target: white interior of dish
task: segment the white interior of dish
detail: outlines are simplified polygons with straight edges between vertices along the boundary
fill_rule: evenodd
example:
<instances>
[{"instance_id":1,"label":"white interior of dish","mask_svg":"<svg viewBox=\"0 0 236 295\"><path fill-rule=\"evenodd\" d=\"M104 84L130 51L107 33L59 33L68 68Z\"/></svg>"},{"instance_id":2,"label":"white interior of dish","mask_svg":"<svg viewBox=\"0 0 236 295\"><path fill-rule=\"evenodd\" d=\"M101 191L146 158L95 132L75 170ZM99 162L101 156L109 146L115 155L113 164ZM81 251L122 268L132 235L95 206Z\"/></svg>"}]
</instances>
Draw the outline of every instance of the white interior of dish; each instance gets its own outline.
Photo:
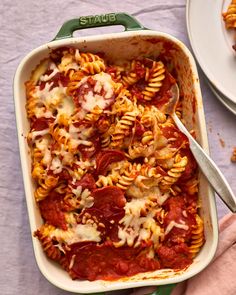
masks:
<instances>
[{"instance_id":1,"label":"white interior of dish","mask_svg":"<svg viewBox=\"0 0 236 295\"><path fill-rule=\"evenodd\" d=\"M62 46L74 46L83 51L98 52L104 52L106 57L110 60L123 59L129 59L143 55L154 57L158 56L161 50L166 47L172 48L169 52L172 56L173 61L177 70L181 91L183 91L185 96L184 109L184 118L189 129L195 129L198 140L205 150L208 151L208 145L204 114L198 76L194 60L186 47L178 40L166 34L153 31L134 31L83 38L74 38L51 42L36 49L26 56L20 64L16 72L14 83L14 94L19 143L26 198L31 229L32 234L42 223L40 214L33 197L34 187L31 177L31 165L26 138L29 129L29 123L26 116L25 103L26 101L24 84L29 78L32 70L40 61L48 55L50 49ZM35 255L39 268L43 274L50 282L59 287L68 291L79 293L88 293L122 289L151 285L161 285L179 282L191 277L199 272L209 264L215 253L218 239L217 220L214 196L208 184L202 175L200 178L200 196L202 203L201 215L204 217L206 242L191 266L186 271L174 272L170 270L161 270L153 272L140 274L132 277L113 282L99 281L87 282L89 281L73 281L65 271L57 264L48 259L44 253L38 240L33 237L33 243ZM196 113L193 112L193 101L196 101Z\"/></svg>"}]
</instances>

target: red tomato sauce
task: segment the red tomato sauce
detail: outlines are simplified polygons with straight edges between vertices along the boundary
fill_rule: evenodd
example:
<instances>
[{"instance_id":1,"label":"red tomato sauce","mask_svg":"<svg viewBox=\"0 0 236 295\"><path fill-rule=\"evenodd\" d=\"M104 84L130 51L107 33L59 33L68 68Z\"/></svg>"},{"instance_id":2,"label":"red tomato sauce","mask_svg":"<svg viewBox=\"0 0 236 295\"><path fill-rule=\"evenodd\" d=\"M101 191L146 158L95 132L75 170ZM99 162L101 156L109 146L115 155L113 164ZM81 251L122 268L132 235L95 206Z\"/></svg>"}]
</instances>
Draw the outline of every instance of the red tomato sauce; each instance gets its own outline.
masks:
<instances>
[{"instance_id":1,"label":"red tomato sauce","mask_svg":"<svg viewBox=\"0 0 236 295\"><path fill-rule=\"evenodd\" d=\"M181 153L180 151L181 156L187 156L188 160L187 167L186 165L185 170L178 181L179 183L183 183L194 176L195 173L196 175L197 165L196 161L192 153L189 149L185 148L186 149L181 149Z\"/></svg>"},{"instance_id":2,"label":"red tomato sauce","mask_svg":"<svg viewBox=\"0 0 236 295\"><path fill-rule=\"evenodd\" d=\"M106 280L112 280L127 276L131 276L141 272L152 271L160 268L160 264L158 260L149 258L146 256L145 249L141 246L134 248L125 246L117 248L115 248L109 241L101 245L97 245L94 243L80 243L71 245L71 250L65 255L68 261L74 260L72 268L70 270L73 279L86 279L90 281L101 279Z\"/></svg>"},{"instance_id":3,"label":"red tomato sauce","mask_svg":"<svg viewBox=\"0 0 236 295\"><path fill-rule=\"evenodd\" d=\"M43 218L47 223L55 226L67 231L67 227L63 210L63 201L64 195L56 193L57 192L53 191L43 200L39 202L39 206L41 214Z\"/></svg>"},{"instance_id":4,"label":"red tomato sauce","mask_svg":"<svg viewBox=\"0 0 236 295\"><path fill-rule=\"evenodd\" d=\"M153 97L152 104L154 105L158 108L160 108L165 104L168 102L171 97L171 93L170 90L172 85L176 83L176 81L170 73L166 71L165 75L165 79L161 82L163 83L160 89L160 90L154 98Z\"/></svg>"},{"instance_id":5,"label":"red tomato sauce","mask_svg":"<svg viewBox=\"0 0 236 295\"><path fill-rule=\"evenodd\" d=\"M188 147L189 143L188 139L181 131L180 132L178 128L173 126L169 127L170 126L165 126L160 128L165 138L166 137L168 139L175 139L170 142L171 147L179 149L177 148L179 148L184 145L187 145Z\"/></svg>"},{"instance_id":6,"label":"red tomato sauce","mask_svg":"<svg viewBox=\"0 0 236 295\"><path fill-rule=\"evenodd\" d=\"M196 221L194 216L192 212L188 212L185 200L182 196L178 196L174 197L170 197L166 202L164 206L168 213L165 217L164 222L165 229L169 225L171 221L174 221L179 224L184 223L188 228L187 230L176 227L173 227L173 228L166 236L165 240L170 242L171 243L178 243L181 241L188 242L190 239L192 235L192 230L195 225L196 225ZM185 214L183 214L183 211L185 211Z\"/></svg>"},{"instance_id":7,"label":"red tomato sauce","mask_svg":"<svg viewBox=\"0 0 236 295\"><path fill-rule=\"evenodd\" d=\"M192 259L189 255L189 253L188 248L186 244L183 243L181 244L169 247L164 245L159 248L157 252L158 256L159 256L160 262L162 268L171 268L175 270L183 269L190 265L192 263Z\"/></svg>"}]
</instances>

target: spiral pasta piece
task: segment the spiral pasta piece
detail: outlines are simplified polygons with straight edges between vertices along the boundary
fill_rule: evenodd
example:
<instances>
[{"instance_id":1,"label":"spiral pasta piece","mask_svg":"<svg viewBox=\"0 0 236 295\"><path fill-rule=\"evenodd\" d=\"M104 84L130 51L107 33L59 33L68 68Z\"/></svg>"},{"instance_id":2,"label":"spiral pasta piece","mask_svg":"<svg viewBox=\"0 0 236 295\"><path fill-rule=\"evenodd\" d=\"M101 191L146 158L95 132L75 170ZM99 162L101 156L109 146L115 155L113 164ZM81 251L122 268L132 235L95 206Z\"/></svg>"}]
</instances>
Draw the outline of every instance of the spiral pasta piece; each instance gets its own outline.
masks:
<instances>
[{"instance_id":1,"label":"spiral pasta piece","mask_svg":"<svg viewBox=\"0 0 236 295\"><path fill-rule=\"evenodd\" d=\"M126 112L118 122L115 127L114 133L112 136L111 148L112 147L116 147L122 144L125 136L129 135L130 132L134 124L137 114L136 110L132 112Z\"/></svg>"},{"instance_id":2,"label":"spiral pasta piece","mask_svg":"<svg viewBox=\"0 0 236 295\"><path fill-rule=\"evenodd\" d=\"M129 172L127 171L124 175L120 176L120 177L117 184L116 185L123 190L127 190L128 188L133 182L137 176L135 173Z\"/></svg>"},{"instance_id":3,"label":"spiral pasta piece","mask_svg":"<svg viewBox=\"0 0 236 295\"><path fill-rule=\"evenodd\" d=\"M78 55L77 60L81 63L92 62L97 61L102 59L97 55L89 52L84 53L86 52L82 52Z\"/></svg>"},{"instance_id":4,"label":"spiral pasta piece","mask_svg":"<svg viewBox=\"0 0 236 295\"><path fill-rule=\"evenodd\" d=\"M45 224L41 229L37 230L34 234L34 236L37 236L42 245L42 247L44 251L49 258L57 261L61 259L61 256L62 254L58 247L55 246L51 237L50 238L50 233L56 229L53 226Z\"/></svg>"},{"instance_id":5,"label":"spiral pasta piece","mask_svg":"<svg viewBox=\"0 0 236 295\"><path fill-rule=\"evenodd\" d=\"M31 152L32 158L32 160L34 164L40 162L41 162L42 158L43 160L43 155L42 150L38 149L40 148L34 147L36 148L32 148L32 154Z\"/></svg>"},{"instance_id":6,"label":"spiral pasta piece","mask_svg":"<svg viewBox=\"0 0 236 295\"><path fill-rule=\"evenodd\" d=\"M121 79L122 84L125 86L130 86L136 83L140 78L135 71L136 62L137 61L133 60L130 65L130 67L129 71L127 71L126 75L123 75Z\"/></svg>"},{"instance_id":7,"label":"spiral pasta piece","mask_svg":"<svg viewBox=\"0 0 236 295\"><path fill-rule=\"evenodd\" d=\"M145 133L144 131L141 141L143 145L149 145L153 144L154 138L152 131L146 131Z\"/></svg>"},{"instance_id":8,"label":"spiral pasta piece","mask_svg":"<svg viewBox=\"0 0 236 295\"><path fill-rule=\"evenodd\" d=\"M93 123L97 121L102 113L103 113L103 111L99 106L95 106L90 112L86 114L85 119L86 120Z\"/></svg>"},{"instance_id":9,"label":"spiral pasta piece","mask_svg":"<svg viewBox=\"0 0 236 295\"><path fill-rule=\"evenodd\" d=\"M88 74L92 74L101 73L99 72L105 71L105 66L104 62L100 60L98 60L91 62L87 62L83 63L83 65L81 69L84 73Z\"/></svg>"},{"instance_id":10,"label":"spiral pasta piece","mask_svg":"<svg viewBox=\"0 0 236 295\"><path fill-rule=\"evenodd\" d=\"M136 73L132 72L131 72L126 75L128 76L123 76L122 79L122 83L126 86L135 84L139 79Z\"/></svg>"},{"instance_id":11,"label":"spiral pasta piece","mask_svg":"<svg viewBox=\"0 0 236 295\"><path fill-rule=\"evenodd\" d=\"M61 127L57 124L55 125L51 128L51 132L50 132L54 140L60 144L65 145L69 142L69 136L64 127Z\"/></svg>"},{"instance_id":12,"label":"spiral pasta piece","mask_svg":"<svg viewBox=\"0 0 236 295\"><path fill-rule=\"evenodd\" d=\"M109 146L111 142L111 134L109 132L105 132L107 133L102 134L101 139L101 146L102 148L106 148L109 147Z\"/></svg>"},{"instance_id":13,"label":"spiral pasta piece","mask_svg":"<svg viewBox=\"0 0 236 295\"><path fill-rule=\"evenodd\" d=\"M188 158L186 156L182 157L178 154L175 157L174 163L172 168L167 172L168 175L163 177L163 179L160 184L162 189L164 190L168 190L180 177L185 170L186 166L188 162Z\"/></svg>"},{"instance_id":14,"label":"spiral pasta piece","mask_svg":"<svg viewBox=\"0 0 236 295\"><path fill-rule=\"evenodd\" d=\"M46 198L51 190L57 185L58 181L58 177L50 176L49 176L44 180L39 179L39 186L36 190L34 194L36 201L38 202Z\"/></svg>"},{"instance_id":15,"label":"spiral pasta piece","mask_svg":"<svg viewBox=\"0 0 236 295\"><path fill-rule=\"evenodd\" d=\"M26 91L26 99L27 97L26 104L26 109L28 118L33 119L41 116L47 111L46 102L41 100L38 96L37 93L37 89L33 81L30 80L25 83Z\"/></svg>"},{"instance_id":16,"label":"spiral pasta piece","mask_svg":"<svg viewBox=\"0 0 236 295\"><path fill-rule=\"evenodd\" d=\"M204 228L203 221L199 215L197 213L195 217L196 219L196 228L192 230L192 234L191 243L189 247L189 251L192 257L195 257L200 250L205 241L204 236Z\"/></svg>"},{"instance_id":17,"label":"spiral pasta piece","mask_svg":"<svg viewBox=\"0 0 236 295\"><path fill-rule=\"evenodd\" d=\"M225 20L226 28L228 29L232 28L236 28L236 0L232 0L232 1L228 8L226 12L222 14L223 16L224 22Z\"/></svg>"},{"instance_id":18,"label":"spiral pasta piece","mask_svg":"<svg viewBox=\"0 0 236 295\"><path fill-rule=\"evenodd\" d=\"M119 173L115 171L112 171L112 173L106 176L100 175L99 176L97 181L96 184L98 187L111 186L115 185L118 181L119 177Z\"/></svg>"},{"instance_id":19,"label":"spiral pasta piece","mask_svg":"<svg viewBox=\"0 0 236 295\"><path fill-rule=\"evenodd\" d=\"M78 167L72 170L69 170L69 172L73 179L80 180L85 173L86 173L86 169L82 169L81 167Z\"/></svg>"},{"instance_id":20,"label":"spiral pasta piece","mask_svg":"<svg viewBox=\"0 0 236 295\"><path fill-rule=\"evenodd\" d=\"M147 177L152 178L152 177L160 179L161 178L162 178L161 174L158 171L158 167L151 167L147 165L143 164L141 169L140 172L141 175Z\"/></svg>"},{"instance_id":21,"label":"spiral pasta piece","mask_svg":"<svg viewBox=\"0 0 236 295\"><path fill-rule=\"evenodd\" d=\"M81 72L87 74L94 74L102 72L100 71L105 71L105 65L103 59L101 59L98 55L90 53L80 53L80 54L77 58L81 66Z\"/></svg>"},{"instance_id":22,"label":"spiral pasta piece","mask_svg":"<svg viewBox=\"0 0 236 295\"><path fill-rule=\"evenodd\" d=\"M190 195L194 195L194 194L198 193L198 188L199 182L197 178L192 178L185 183L185 188L186 192Z\"/></svg>"},{"instance_id":23,"label":"spiral pasta piece","mask_svg":"<svg viewBox=\"0 0 236 295\"><path fill-rule=\"evenodd\" d=\"M46 176L46 172L44 167L43 166L40 162L36 162L34 165L32 172L32 177L35 179L42 179Z\"/></svg>"},{"instance_id":24,"label":"spiral pasta piece","mask_svg":"<svg viewBox=\"0 0 236 295\"><path fill-rule=\"evenodd\" d=\"M77 62L76 61L74 52L69 50L68 52L64 54L61 58L61 61L59 65L58 63L58 68L60 71L65 73L66 75L69 74L69 75L73 73L75 71L79 69L79 66ZM72 70L72 73L71 72Z\"/></svg>"},{"instance_id":25,"label":"spiral pasta piece","mask_svg":"<svg viewBox=\"0 0 236 295\"><path fill-rule=\"evenodd\" d=\"M118 115L121 115L127 112L132 112L135 108L136 107L135 102L134 103L131 99L131 93L127 90L123 90L118 96L115 102L112 107L112 113L114 113Z\"/></svg>"},{"instance_id":26,"label":"spiral pasta piece","mask_svg":"<svg viewBox=\"0 0 236 295\"><path fill-rule=\"evenodd\" d=\"M148 81L148 84L142 92L143 95L145 100L150 101L151 101L156 94L160 89L162 85L162 81L164 80L165 76L165 69L164 65L161 61L157 62L153 61L153 66L149 75Z\"/></svg>"},{"instance_id":27,"label":"spiral pasta piece","mask_svg":"<svg viewBox=\"0 0 236 295\"><path fill-rule=\"evenodd\" d=\"M236 161L236 147L234 147L231 158L231 162L235 163Z\"/></svg>"}]
</instances>

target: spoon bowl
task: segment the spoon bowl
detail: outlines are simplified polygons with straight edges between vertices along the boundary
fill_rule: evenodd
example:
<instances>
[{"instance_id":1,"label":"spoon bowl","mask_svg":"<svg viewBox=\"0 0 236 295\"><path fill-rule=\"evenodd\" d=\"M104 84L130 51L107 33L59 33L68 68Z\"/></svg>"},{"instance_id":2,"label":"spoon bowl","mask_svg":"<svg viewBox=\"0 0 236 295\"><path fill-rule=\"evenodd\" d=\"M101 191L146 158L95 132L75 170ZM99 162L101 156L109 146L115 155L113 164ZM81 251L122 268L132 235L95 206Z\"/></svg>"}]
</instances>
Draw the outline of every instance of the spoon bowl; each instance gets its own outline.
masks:
<instances>
[{"instance_id":1,"label":"spoon bowl","mask_svg":"<svg viewBox=\"0 0 236 295\"><path fill-rule=\"evenodd\" d=\"M168 103L163 106L162 111L171 116L179 130L186 135L189 140L190 149L200 169L207 179L215 191L227 206L232 212L236 212L236 198L230 186L222 173L215 163L192 136L178 117L175 112L175 110L179 100L179 86L175 83L171 88L172 95Z\"/></svg>"}]
</instances>

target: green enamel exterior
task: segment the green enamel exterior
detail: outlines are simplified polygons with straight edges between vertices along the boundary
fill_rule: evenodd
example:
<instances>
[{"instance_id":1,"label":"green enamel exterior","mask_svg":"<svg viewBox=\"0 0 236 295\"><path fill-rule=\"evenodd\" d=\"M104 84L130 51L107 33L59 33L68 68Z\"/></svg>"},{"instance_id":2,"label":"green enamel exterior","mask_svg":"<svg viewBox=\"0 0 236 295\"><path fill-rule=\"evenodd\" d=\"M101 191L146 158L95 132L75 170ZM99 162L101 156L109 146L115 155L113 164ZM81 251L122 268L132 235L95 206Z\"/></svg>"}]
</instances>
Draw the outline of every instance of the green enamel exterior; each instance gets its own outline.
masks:
<instances>
[{"instance_id":1,"label":"green enamel exterior","mask_svg":"<svg viewBox=\"0 0 236 295\"><path fill-rule=\"evenodd\" d=\"M135 19L135 18L128 14L124 13L108 13L110 14L94 15L88 16L84 16L74 19L72 19L64 23L56 36L53 40L57 40L69 38L73 37L73 31L80 30L88 28L93 28L105 26L121 25L124 26L126 32L127 31L146 30L146 28ZM158 286L156 291L149 295L170 295L172 290L177 285L175 284L170 285ZM100 293L92 294L90 295L106 295L105 291L104 293Z\"/></svg>"},{"instance_id":2,"label":"green enamel exterior","mask_svg":"<svg viewBox=\"0 0 236 295\"><path fill-rule=\"evenodd\" d=\"M176 285L177 284L172 284L170 285L165 285L157 287L157 290L154 292L149 295L170 295L172 291Z\"/></svg>"},{"instance_id":3,"label":"green enamel exterior","mask_svg":"<svg viewBox=\"0 0 236 295\"><path fill-rule=\"evenodd\" d=\"M176 285L177 284L168 284L170 285L159 286L158 285L157 290L150 294L148 295L170 295L172 291ZM93 295L106 295L105 291L104 293L100 293L90 294Z\"/></svg>"},{"instance_id":4,"label":"green enamel exterior","mask_svg":"<svg viewBox=\"0 0 236 295\"><path fill-rule=\"evenodd\" d=\"M86 16L82 16L78 18L74 19L72 19L64 23L56 36L53 40L58 40L73 37L73 33L74 31L88 28L92 28L106 26L118 25L122 25L125 27L125 31L142 30L147 29L141 25L137 20L130 15L125 13L110 13L108 14L96 15Z\"/></svg>"}]
</instances>

